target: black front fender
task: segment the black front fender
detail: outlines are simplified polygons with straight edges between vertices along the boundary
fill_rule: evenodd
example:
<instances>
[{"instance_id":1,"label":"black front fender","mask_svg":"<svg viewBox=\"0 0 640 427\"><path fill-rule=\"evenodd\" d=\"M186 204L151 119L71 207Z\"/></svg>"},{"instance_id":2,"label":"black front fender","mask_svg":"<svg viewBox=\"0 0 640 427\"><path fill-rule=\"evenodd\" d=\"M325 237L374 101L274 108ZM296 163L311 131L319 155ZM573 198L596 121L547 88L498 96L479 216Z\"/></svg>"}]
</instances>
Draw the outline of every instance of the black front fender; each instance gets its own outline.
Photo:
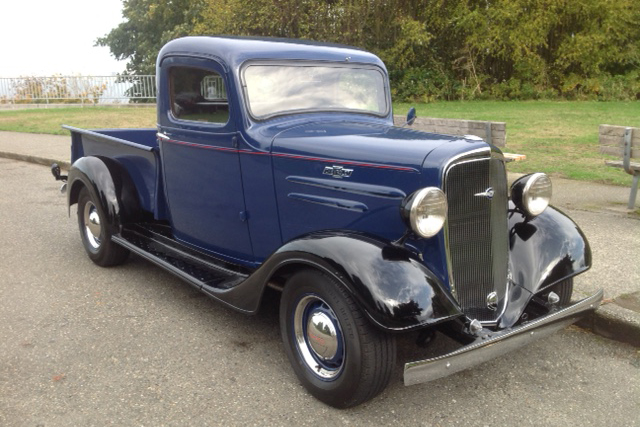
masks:
<instances>
[{"instance_id":1,"label":"black front fender","mask_svg":"<svg viewBox=\"0 0 640 427\"><path fill-rule=\"evenodd\" d=\"M504 328L513 326L518 320L533 296L558 283L585 271L591 267L591 251L587 240L580 228L566 215L553 207L548 207L540 216L530 219L515 211L515 206L510 203L509 236L511 282L509 294L509 302L499 325Z\"/></svg>"},{"instance_id":2,"label":"black front fender","mask_svg":"<svg viewBox=\"0 0 640 427\"><path fill-rule=\"evenodd\" d=\"M414 254L406 249L375 238L357 233L343 232L327 232L313 234L287 243L265 262L265 267L271 266L269 270L274 271L290 264L307 264L321 269L330 274L346 287L359 305L374 323L384 329L392 331L406 330L436 324L462 315L458 306L445 290L444 286L417 258Z\"/></svg>"},{"instance_id":3,"label":"black front fender","mask_svg":"<svg viewBox=\"0 0 640 427\"><path fill-rule=\"evenodd\" d=\"M68 177L68 190L67 194L68 208L78 201L78 196L82 187L86 187L94 200L98 201L108 220L108 225L113 233L117 233L122 224L136 222L141 219L142 213L135 185L124 167L113 159L95 156L81 157L71 166Z\"/></svg>"},{"instance_id":4,"label":"black front fender","mask_svg":"<svg viewBox=\"0 0 640 427\"><path fill-rule=\"evenodd\" d=\"M509 222L510 269L512 273L512 280L533 294L537 293L561 281L585 271L591 267L591 250L588 242L584 234L576 224L567 216L556 208L549 207L540 215L530 220L519 213L512 210ZM515 205L510 205L510 209L515 209Z\"/></svg>"}]
</instances>

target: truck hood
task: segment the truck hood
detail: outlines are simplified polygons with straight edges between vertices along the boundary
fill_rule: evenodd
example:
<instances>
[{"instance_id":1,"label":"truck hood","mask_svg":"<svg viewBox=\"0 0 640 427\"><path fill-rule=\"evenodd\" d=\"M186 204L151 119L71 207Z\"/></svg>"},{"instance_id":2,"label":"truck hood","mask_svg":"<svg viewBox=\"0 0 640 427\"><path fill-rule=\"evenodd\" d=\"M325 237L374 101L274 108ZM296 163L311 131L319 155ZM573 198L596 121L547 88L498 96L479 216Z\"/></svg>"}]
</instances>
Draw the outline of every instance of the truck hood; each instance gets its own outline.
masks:
<instances>
[{"instance_id":1,"label":"truck hood","mask_svg":"<svg viewBox=\"0 0 640 427\"><path fill-rule=\"evenodd\" d=\"M420 173L423 162L430 152L444 144L461 138L457 137L424 133L405 128L368 123L338 122L307 124L282 131L275 136L272 143L272 151L273 155L296 156L313 160L324 160L338 164L388 169Z\"/></svg>"},{"instance_id":2,"label":"truck hood","mask_svg":"<svg viewBox=\"0 0 640 427\"><path fill-rule=\"evenodd\" d=\"M458 137L432 134L382 124L331 121L305 124L284 129L272 139L272 167L283 243L322 230L349 230L374 235L390 242L401 238L407 231L400 214L400 206L405 197L424 186L440 186L442 168L452 159L462 153L481 147L488 148L487 143ZM445 254L444 241L440 238L421 240L418 251L429 254L428 268L446 283L446 259L432 254Z\"/></svg>"}]
</instances>

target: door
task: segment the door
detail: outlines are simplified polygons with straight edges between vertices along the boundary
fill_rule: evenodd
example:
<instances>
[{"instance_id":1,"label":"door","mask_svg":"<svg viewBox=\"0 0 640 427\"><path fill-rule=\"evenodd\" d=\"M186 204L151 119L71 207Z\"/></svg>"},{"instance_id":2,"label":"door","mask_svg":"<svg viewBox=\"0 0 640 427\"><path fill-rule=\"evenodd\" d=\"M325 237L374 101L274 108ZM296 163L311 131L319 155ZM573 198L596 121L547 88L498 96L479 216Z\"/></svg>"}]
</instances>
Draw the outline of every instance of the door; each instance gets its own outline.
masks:
<instances>
[{"instance_id":1,"label":"door","mask_svg":"<svg viewBox=\"0 0 640 427\"><path fill-rule=\"evenodd\" d=\"M234 108L229 104L226 76L221 66L214 61L182 57L163 59L160 85L163 99L159 104L160 113L159 136L166 193L174 235L177 239L206 250L237 260L250 261L252 252L246 213L237 143L237 134L233 118Z\"/></svg>"}]
</instances>

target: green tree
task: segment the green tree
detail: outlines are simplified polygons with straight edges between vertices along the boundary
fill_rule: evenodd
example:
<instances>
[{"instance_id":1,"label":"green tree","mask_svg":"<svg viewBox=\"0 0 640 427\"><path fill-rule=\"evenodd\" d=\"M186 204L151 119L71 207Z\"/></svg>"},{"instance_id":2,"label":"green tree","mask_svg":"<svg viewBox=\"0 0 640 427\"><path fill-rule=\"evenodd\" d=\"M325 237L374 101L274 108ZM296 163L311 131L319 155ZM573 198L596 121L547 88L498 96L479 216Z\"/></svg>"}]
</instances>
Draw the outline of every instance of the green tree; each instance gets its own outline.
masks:
<instances>
[{"instance_id":1,"label":"green tree","mask_svg":"<svg viewBox=\"0 0 640 427\"><path fill-rule=\"evenodd\" d=\"M109 47L117 59L128 59L127 72L135 74L153 73L157 52L165 42L178 36L198 34L219 34L303 38L357 46L374 52L384 60L389 70L395 99L426 101L436 99L569 97L640 98L640 8L635 0L290 0L171 0L165 3L154 0L124 0L125 21L96 43Z\"/></svg>"},{"instance_id":2,"label":"green tree","mask_svg":"<svg viewBox=\"0 0 640 427\"><path fill-rule=\"evenodd\" d=\"M124 21L106 35L96 41L96 45L109 47L113 56L120 60L128 60L126 71L132 74L154 74L156 58L159 50L168 41L178 37L192 34L192 28L201 16L205 0L171 0L167 1L149 0L123 0L123 15Z\"/></svg>"},{"instance_id":3,"label":"green tree","mask_svg":"<svg viewBox=\"0 0 640 427\"><path fill-rule=\"evenodd\" d=\"M640 29L637 25L640 15L640 10L635 0L527 0L501 0L481 1L467 0L465 9L457 17L451 29L461 42L458 46L462 68L468 72L473 61L475 72L488 90L511 87L512 91L506 93L510 97L529 96L521 92L525 85L530 86L530 91L538 92L548 89L561 93L577 88L578 84L566 86L569 81L581 82L584 89L587 82L597 80L603 81L615 74L625 74L640 67ZM597 92L598 88L594 86L589 91ZM463 77L458 70L458 78Z\"/></svg>"},{"instance_id":4,"label":"green tree","mask_svg":"<svg viewBox=\"0 0 640 427\"><path fill-rule=\"evenodd\" d=\"M407 0L395 2L371 0L257 0L250 2L239 0L206 0L206 5L203 10L202 17L194 29L197 34L225 34L301 38L352 45L371 50L379 54L386 63L395 69L402 69L422 64L429 55L429 45L432 37L427 30L424 20L429 2L425 0Z\"/></svg>"}]
</instances>

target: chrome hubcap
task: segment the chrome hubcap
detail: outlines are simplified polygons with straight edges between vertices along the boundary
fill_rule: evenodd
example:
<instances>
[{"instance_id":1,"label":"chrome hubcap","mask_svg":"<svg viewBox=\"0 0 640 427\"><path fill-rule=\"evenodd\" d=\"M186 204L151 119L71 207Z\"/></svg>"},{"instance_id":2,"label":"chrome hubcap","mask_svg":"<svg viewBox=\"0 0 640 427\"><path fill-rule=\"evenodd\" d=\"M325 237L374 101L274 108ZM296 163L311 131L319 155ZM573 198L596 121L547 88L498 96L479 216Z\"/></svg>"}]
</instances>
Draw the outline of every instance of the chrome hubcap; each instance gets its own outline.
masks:
<instances>
[{"instance_id":1,"label":"chrome hubcap","mask_svg":"<svg viewBox=\"0 0 640 427\"><path fill-rule=\"evenodd\" d=\"M307 333L309 340L309 344L316 356L325 361L333 359L337 353L338 347L337 332L332 321L326 313L315 311L309 318L307 326Z\"/></svg>"},{"instance_id":2,"label":"chrome hubcap","mask_svg":"<svg viewBox=\"0 0 640 427\"><path fill-rule=\"evenodd\" d=\"M333 311L326 302L314 295L306 295L298 302L294 314L294 333L297 349L307 367L322 380L332 380L338 377L342 370L344 363L344 344L340 325Z\"/></svg>"},{"instance_id":3,"label":"chrome hubcap","mask_svg":"<svg viewBox=\"0 0 640 427\"><path fill-rule=\"evenodd\" d=\"M101 229L100 218L96 206L90 201L85 204L84 211L84 215L85 235L89 243L92 248L97 250L100 246L101 242L100 237L101 233Z\"/></svg>"}]
</instances>

